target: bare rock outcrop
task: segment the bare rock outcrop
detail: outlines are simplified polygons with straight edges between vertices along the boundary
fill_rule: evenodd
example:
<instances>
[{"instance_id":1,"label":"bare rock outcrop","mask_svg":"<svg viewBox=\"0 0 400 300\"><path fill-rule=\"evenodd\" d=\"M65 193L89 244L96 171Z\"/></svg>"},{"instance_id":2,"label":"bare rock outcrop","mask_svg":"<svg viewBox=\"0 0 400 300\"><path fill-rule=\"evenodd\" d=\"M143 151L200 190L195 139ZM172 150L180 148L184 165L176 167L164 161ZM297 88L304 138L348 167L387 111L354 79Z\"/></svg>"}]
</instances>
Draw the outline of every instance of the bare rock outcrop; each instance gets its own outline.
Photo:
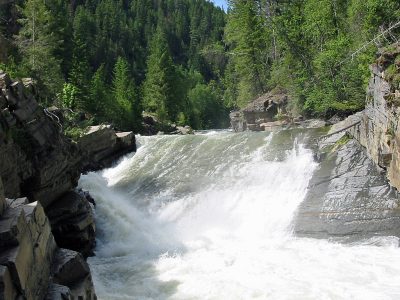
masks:
<instances>
[{"instance_id":1,"label":"bare rock outcrop","mask_svg":"<svg viewBox=\"0 0 400 300\"><path fill-rule=\"evenodd\" d=\"M91 126L84 136L79 139L78 145L83 154L83 169L92 171L110 167L115 160L124 155L130 152L136 151L136 147L135 136L133 132L117 132L109 125L100 125L96 126Z\"/></svg>"},{"instance_id":2,"label":"bare rock outcrop","mask_svg":"<svg viewBox=\"0 0 400 300\"><path fill-rule=\"evenodd\" d=\"M350 242L360 239L383 235L400 236L400 203L397 192L388 184L382 171L368 156L364 148L355 140L344 137L327 147L332 149L322 160L319 167L315 172L309 184L307 195L299 207L295 221L295 231L296 235L323 238L335 237Z\"/></svg>"},{"instance_id":3,"label":"bare rock outcrop","mask_svg":"<svg viewBox=\"0 0 400 300\"><path fill-rule=\"evenodd\" d=\"M263 131L267 127L273 127L273 125L269 126L264 125L267 123L276 121L275 117L278 115L284 115L285 111L285 107L289 98L288 94L282 90L276 89L265 94L252 101L242 110L230 113L231 125L234 131L242 131L246 130L257 131ZM259 125L264 124L263 127Z\"/></svg>"},{"instance_id":4,"label":"bare rock outcrop","mask_svg":"<svg viewBox=\"0 0 400 300\"><path fill-rule=\"evenodd\" d=\"M35 88L32 80L14 81L5 73L0 70L0 299L72 299L96 299L89 267L85 261L86 257L92 255L95 244L95 224L93 214L94 201L88 193L76 189L80 174L85 171L91 171L110 166L120 156L136 150L135 135L131 132L117 132L109 126L93 126L77 144L63 134L62 116L56 108L47 109L40 106L36 100Z\"/></svg>"},{"instance_id":5,"label":"bare rock outcrop","mask_svg":"<svg viewBox=\"0 0 400 300\"><path fill-rule=\"evenodd\" d=\"M371 68L371 77L368 88L367 94L366 107L360 123L349 130L350 134L360 142L366 149L369 156L374 162L387 171L387 176L392 186L400 190L400 85L400 44L396 44L381 52L377 61Z\"/></svg>"},{"instance_id":6,"label":"bare rock outcrop","mask_svg":"<svg viewBox=\"0 0 400 300\"><path fill-rule=\"evenodd\" d=\"M74 251L58 248L52 234L49 220L46 216L43 208L38 202L30 203L26 197L13 200L6 200L3 213L0 217L0 299L10 300L15 299L40 300L45 299L95 299L96 297L89 267L81 255ZM4 200L4 196L0 191L0 198Z\"/></svg>"},{"instance_id":7,"label":"bare rock outcrop","mask_svg":"<svg viewBox=\"0 0 400 300\"><path fill-rule=\"evenodd\" d=\"M3 179L6 196L12 198L19 197L23 195L28 196L31 201L39 201L45 208L64 193L76 187L80 174L80 166L81 160L80 149L73 143L61 134L60 124L44 109L39 106L35 99L33 86L26 86L20 81L11 81L7 74L0 72L0 102L1 106L0 121L0 155L0 175Z\"/></svg>"}]
</instances>

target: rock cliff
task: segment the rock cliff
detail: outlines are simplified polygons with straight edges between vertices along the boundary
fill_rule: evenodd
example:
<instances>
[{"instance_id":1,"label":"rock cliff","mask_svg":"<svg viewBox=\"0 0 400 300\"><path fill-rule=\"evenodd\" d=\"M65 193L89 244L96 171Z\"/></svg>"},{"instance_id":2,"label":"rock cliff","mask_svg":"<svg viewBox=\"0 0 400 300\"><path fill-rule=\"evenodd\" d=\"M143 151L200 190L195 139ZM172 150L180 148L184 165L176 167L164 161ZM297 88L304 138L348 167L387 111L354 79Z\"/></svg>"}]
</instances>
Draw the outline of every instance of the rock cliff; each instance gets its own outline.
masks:
<instances>
[{"instance_id":1,"label":"rock cliff","mask_svg":"<svg viewBox=\"0 0 400 300\"><path fill-rule=\"evenodd\" d=\"M387 176L392 186L400 190L400 118L400 48L400 44L396 44L386 49L382 50L376 63L371 66L371 78L368 86L366 107L360 123L348 131L356 139L365 147L370 157L374 162L387 171Z\"/></svg>"},{"instance_id":2,"label":"rock cliff","mask_svg":"<svg viewBox=\"0 0 400 300\"><path fill-rule=\"evenodd\" d=\"M297 234L318 237L338 237L351 240L378 235L391 235L400 237L400 202L399 198L400 180L400 75L400 44L396 44L380 52L376 63L371 66L371 78L368 86L366 106L364 111L360 112L333 126L327 137L319 142L320 150L320 166L313 176L305 201L300 206L295 224L295 230Z\"/></svg>"},{"instance_id":3,"label":"rock cliff","mask_svg":"<svg viewBox=\"0 0 400 300\"><path fill-rule=\"evenodd\" d=\"M132 132L118 133L108 126L93 127L76 143L64 136L60 118L49 110L40 106L35 99L35 89L31 80L12 81L7 74L0 71L0 265L0 299L64 299L96 299L89 268L84 258L92 254L95 243L95 226L92 209L94 202L88 193L76 189L81 172L100 169L111 165L115 159L124 154L136 150L135 137Z\"/></svg>"}]
</instances>

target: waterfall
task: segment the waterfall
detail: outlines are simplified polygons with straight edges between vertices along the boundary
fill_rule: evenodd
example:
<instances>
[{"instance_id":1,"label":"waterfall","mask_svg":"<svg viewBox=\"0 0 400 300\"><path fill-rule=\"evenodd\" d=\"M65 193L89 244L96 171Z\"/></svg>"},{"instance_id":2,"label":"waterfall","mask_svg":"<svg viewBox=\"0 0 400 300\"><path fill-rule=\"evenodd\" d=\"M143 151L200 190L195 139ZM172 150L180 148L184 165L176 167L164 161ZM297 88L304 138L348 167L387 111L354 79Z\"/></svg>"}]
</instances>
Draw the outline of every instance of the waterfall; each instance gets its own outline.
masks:
<instances>
[{"instance_id":1,"label":"waterfall","mask_svg":"<svg viewBox=\"0 0 400 300\"><path fill-rule=\"evenodd\" d=\"M79 186L90 191L97 202L96 215L98 234L96 256L89 259L99 299L398 299L400 292L400 255L397 238L381 237L350 245L334 243L327 240L295 237L293 233L292 222L297 209L306 195L309 182L318 165L313 159L312 152L304 146L307 137L306 133L288 131L275 133L246 133L212 132L191 136L166 136L138 137L138 153L126 156L114 167L103 171L82 176Z\"/></svg>"}]
</instances>

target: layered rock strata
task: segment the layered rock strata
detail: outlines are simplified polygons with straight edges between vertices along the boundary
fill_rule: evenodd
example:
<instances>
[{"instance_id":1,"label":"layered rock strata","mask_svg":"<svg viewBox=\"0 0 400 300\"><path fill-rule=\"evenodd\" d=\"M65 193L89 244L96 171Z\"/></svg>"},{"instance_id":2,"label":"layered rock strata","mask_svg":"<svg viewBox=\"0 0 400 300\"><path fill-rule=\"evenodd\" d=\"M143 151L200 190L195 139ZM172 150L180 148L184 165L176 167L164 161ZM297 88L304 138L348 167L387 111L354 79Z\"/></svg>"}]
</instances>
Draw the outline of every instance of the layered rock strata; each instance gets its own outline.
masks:
<instances>
[{"instance_id":1,"label":"layered rock strata","mask_svg":"<svg viewBox=\"0 0 400 300\"><path fill-rule=\"evenodd\" d=\"M369 158L365 150L356 140L344 137L323 151L328 151L327 155L322 159L309 184L308 191L305 199L299 207L295 223L295 231L297 235L324 238L336 237L348 241L353 241L378 235L387 235L400 236L400 203L398 194L387 182L382 170Z\"/></svg>"},{"instance_id":2,"label":"layered rock strata","mask_svg":"<svg viewBox=\"0 0 400 300\"><path fill-rule=\"evenodd\" d=\"M35 89L32 80L12 81L8 75L0 71L0 180L0 264L1 268L0 299L49 299L96 299L89 268L85 261L85 257L92 255L95 244L95 226L92 209L93 199L85 192L76 190L77 185L81 172L95 170L110 166L120 155L136 150L135 137L132 132L118 133L108 126L92 127L77 144L63 135L62 118L51 109L44 109L36 101ZM7 202L5 197L12 199L28 197ZM80 271L74 274L75 269ZM57 247L67 248L63 250Z\"/></svg>"},{"instance_id":3,"label":"layered rock strata","mask_svg":"<svg viewBox=\"0 0 400 300\"><path fill-rule=\"evenodd\" d=\"M400 103L400 43L390 47L380 53L377 62L370 67L372 75L369 84L367 94L366 107L360 123L349 130L349 132L361 145L365 147L369 156L374 162L387 171L387 176L391 185L400 190Z\"/></svg>"},{"instance_id":4,"label":"layered rock strata","mask_svg":"<svg viewBox=\"0 0 400 300\"><path fill-rule=\"evenodd\" d=\"M5 200L1 192L0 197L4 202L4 211L0 218L0 299L26 299L30 300L55 299L96 299L93 283L91 279L89 267L81 255L74 251L58 248L51 231L50 223L39 202L29 203L27 197L14 200ZM55 284L59 287L54 289Z\"/></svg>"}]
</instances>

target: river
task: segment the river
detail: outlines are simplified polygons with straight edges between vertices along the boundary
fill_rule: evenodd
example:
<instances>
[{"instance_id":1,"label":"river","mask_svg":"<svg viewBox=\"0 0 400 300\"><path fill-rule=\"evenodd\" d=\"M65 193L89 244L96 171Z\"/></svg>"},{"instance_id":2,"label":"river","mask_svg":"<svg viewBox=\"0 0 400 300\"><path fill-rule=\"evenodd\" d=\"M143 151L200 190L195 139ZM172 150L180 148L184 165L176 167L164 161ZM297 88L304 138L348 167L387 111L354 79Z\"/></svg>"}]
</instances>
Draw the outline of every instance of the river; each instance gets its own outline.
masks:
<instances>
[{"instance_id":1,"label":"river","mask_svg":"<svg viewBox=\"0 0 400 300\"><path fill-rule=\"evenodd\" d=\"M96 201L97 243L96 256L89 259L99 299L364 299L400 299L400 254L397 237L384 236L349 244L343 244L326 239L302 238L294 236L293 222L297 209L304 199L310 179L319 166L314 160L312 151L307 148L307 131L287 131L274 133L249 133L211 132L189 136L165 136L137 137L138 151L125 157L114 167L103 171L82 176L79 186L90 191Z\"/></svg>"}]
</instances>

